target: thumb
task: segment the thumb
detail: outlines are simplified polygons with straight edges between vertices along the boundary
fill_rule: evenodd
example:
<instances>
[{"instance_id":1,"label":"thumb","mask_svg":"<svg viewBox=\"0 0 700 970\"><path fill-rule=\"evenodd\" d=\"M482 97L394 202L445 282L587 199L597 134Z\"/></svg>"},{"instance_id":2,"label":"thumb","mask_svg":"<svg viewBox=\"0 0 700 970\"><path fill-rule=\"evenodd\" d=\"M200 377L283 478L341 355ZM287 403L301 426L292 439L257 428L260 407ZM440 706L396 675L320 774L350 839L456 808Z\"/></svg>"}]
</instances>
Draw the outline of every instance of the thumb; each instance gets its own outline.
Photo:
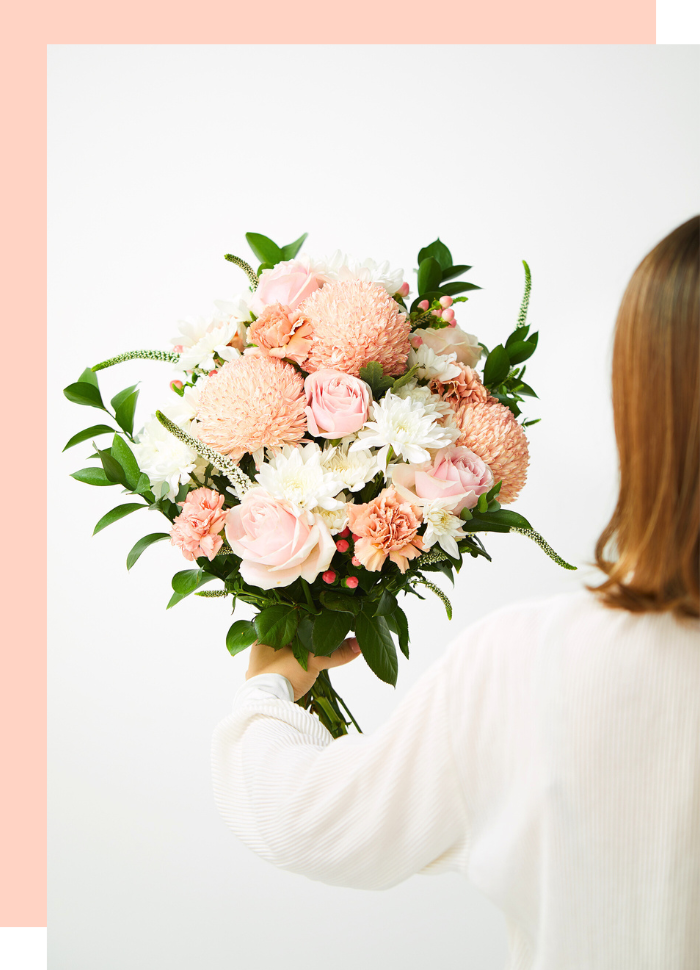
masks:
<instances>
[{"instance_id":1,"label":"thumb","mask_svg":"<svg viewBox=\"0 0 700 970\"><path fill-rule=\"evenodd\" d=\"M347 664L359 656L361 652L359 644L356 638L352 637L347 639L328 657L320 657L316 658L316 664L321 669L327 669Z\"/></svg>"}]
</instances>

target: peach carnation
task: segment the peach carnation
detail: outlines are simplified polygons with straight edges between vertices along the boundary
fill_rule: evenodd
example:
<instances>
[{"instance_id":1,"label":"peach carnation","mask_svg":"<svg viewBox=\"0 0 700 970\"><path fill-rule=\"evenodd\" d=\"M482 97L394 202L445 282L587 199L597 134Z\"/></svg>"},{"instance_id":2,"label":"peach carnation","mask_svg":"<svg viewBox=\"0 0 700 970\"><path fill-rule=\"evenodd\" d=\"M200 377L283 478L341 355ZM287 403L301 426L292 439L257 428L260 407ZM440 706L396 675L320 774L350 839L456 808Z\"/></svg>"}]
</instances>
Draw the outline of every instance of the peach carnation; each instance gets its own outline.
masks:
<instances>
[{"instance_id":1,"label":"peach carnation","mask_svg":"<svg viewBox=\"0 0 700 970\"><path fill-rule=\"evenodd\" d=\"M368 571L380 571L388 555L404 574L410 560L418 556L424 548L422 538L416 534L421 523L422 515L420 508L401 498L395 487L385 488L372 502L364 505L348 504L348 525L355 537L354 554Z\"/></svg>"},{"instance_id":2,"label":"peach carnation","mask_svg":"<svg viewBox=\"0 0 700 970\"><path fill-rule=\"evenodd\" d=\"M299 319L310 324L313 330L313 343L304 366L309 373L327 368L358 376L361 368L372 361L380 362L385 374L400 375L405 371L410 346L409 341L410 325L400 307L381 285L354 279L328 283L311 295L299 308Z\"/></svg>"},{"instance_id":3,"label":"peach carnation","mask_svg":"<svg viewBox=\"0 0 700 970\"><path fill-rule=\"evenodd\" d=\"M492 402L497 400L491 396L483 384L477 372L467 365L456 363L460 373L454 378L444 382L434 378L429 383L430 390L439 395L455 410L463 404L472 404Z\"/></svg>"},{"instance_id":4,"label":"peach carnation","mask_svg":"<svg viewBox=\"0 0 700 970\"><path fill-rule=\"evenodd\" d=\"M311 324L296 320L296 313L288 307L278 303L266 307L249 329L248 336L249 341L257 346L264 355L280 358L288 358L300 365L306 360L311 344Z\"/></svg>"},{"instance_id":5,"label":"peach carnation","mask_svg":"<svg viewBox=\"0 0 700 970\"><path fill-rule=\"evenodd\" d=\"M221 534L228 513L222 510L225 497L212 489L201 487L188 493L185 501L180 503L183 512L174 520L171 530L171 544L180 548L185 558L191 562L203 555L212 561L223 544Z\"/></svg>"},{"instance_id":6,"label":"peach carnation","mask_svg":"<svg viewBox=\"0 0 700 970\"><path fill-rule=\"evenodd\" d=\"M303 378L292 365L273 357L261 355L243 355L225 364L218 373L209 379L203 391L197 414L199 422L195 430L198 438L215 449L238 460L246 453L255 454L257 464L262 462L264 448L278 449L281 445L295 443L303 437L306 431L305 398Z\"/></svg>"},{"instance_id":7,"label":"peach carnation","mask_svg":"<svg viewBox=\"0 0 700 970\"><path fill-rule=\"evenodd\" d=\"M525 484L529 459L528 444L524 430L517 422L510 409L499 403L482 403L473 405L467 403L458 408L455 414L455 421L462 434L455 444L467 447L481 458L491 469L495 482L502 482L498 500L503 504L513 503Z\"/></svg>"}]
</instances>

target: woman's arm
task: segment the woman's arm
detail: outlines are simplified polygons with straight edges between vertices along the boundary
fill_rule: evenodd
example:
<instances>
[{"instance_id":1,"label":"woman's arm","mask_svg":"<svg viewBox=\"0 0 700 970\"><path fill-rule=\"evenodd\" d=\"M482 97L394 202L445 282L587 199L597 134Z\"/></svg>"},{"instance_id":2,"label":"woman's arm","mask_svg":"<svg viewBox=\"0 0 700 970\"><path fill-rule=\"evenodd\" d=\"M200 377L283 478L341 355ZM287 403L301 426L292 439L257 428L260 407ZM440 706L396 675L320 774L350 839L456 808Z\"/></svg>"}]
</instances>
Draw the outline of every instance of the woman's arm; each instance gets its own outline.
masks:
<instances>
[{"instance_id":1,"label":"woman's arm","mask_svg":"<svg viewBox=\"0 0 700 970\"><path fill-rule=\"evenodd\" d=\"M422 677L381 730L370 736L352 735L334 741L317 719L290 700L291 690L282 679L267 672L248 681L232 714L220 723L214 735L212 752L215 800L226 823L253 850L277 866L331 884L370 889L389 888L421 870L467 838L467 816L453 755L448 706L449 652Z\"/></svg>"}]
</instances>

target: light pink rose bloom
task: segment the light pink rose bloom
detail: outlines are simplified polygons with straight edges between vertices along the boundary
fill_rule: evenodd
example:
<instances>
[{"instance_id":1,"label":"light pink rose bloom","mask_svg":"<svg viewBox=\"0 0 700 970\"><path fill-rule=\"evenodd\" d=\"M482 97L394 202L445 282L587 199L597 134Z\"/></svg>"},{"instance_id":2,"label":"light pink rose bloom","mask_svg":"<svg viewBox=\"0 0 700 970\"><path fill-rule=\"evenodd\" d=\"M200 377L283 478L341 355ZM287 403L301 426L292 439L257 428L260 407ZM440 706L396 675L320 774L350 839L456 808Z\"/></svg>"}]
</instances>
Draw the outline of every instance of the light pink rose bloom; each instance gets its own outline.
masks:
<instances>
[{"instance_id":1,"label":"light pink rose bloom","mask_svg":"<svg viewBox=\"0 0 700 970\"><path fill-rule=\"evenodd\" d=\"M359 430L367 421L370 405L372 400L371 389L366 382L352 375L330 369L323 369L311 374L305 379L305 388L307 405L306 410L308 429L312 435L332 439L341 438Z\"/></svg>"},{"instance_id":2,"label":"light pink rose bloom","mask_svg":"<svg viewBox=\"0 0 700 970\"><path fill-rule=\"evenodd\" d=\"M171 530L171 544L180 548L185 558L192 562L203 555L212 561L224 542L221 535L227 515L222 509L225 499L223 495L211 489L202 487L188 493L185 502L179 503L183 510L173 523Z\"/></svg>"},{"instance_id":3,"label":"light pink rose bloom","mask_svg":"<svg viewBox=\"0 0 700 970\"><path fill-rule=\"evenodd\" d=\"M293 311L319 287L319 277L314 273L300 260L279 262L273 269L262 271L258 286L249 303L250 309L258 317L267 305L281 304Z\"/></svg>"},{"instance_id":4,"label":"light pink rose bloom","mask_svg":"<svg viewBox=\"0 0 700 970\"><path fill-rule=\"evenodd\" d=\"M259 317L250 325L247 338L258 347L259 352L264 355L290 359L301 365L307 358L312 341L312 324L297 319L298 315L287 306L275 304L265 307Z\"/></svg>"},{"instance_id":5,"label":"light pink rose bloom","mask_svg":"<svg viewBox=\"0 0 700 970\"><path fill-rule=\"evenodd\" d=\"M482 349L479 344L476 337L465 332L457 326L439 329L429 328L418 328L412 335L412 340L417 336L430 348L437 354L442 355L456 353L458 362L473 368L481 357Z\"/></svg>"},{"instance_id":6,"label":"light pink rose bloom","mask_svg":"<svg viewBox=\"0 0 700 970\"><path fill-rule=\"evenodd\" d=\"M234 553L242 559L240 571L245 583L265 589L288 586L300 577L312 583L320 573L328 569L336 549L333 538L320 516L309 512L296 512L288 502L276 499L261 487L255 487L246 492L240 505L233 508L228 512L225 529L226 537Z\"/></svg>"},{"instance_id":7,"label":"light pink rose bloom","mask_svg":"<svg viewBox=\"0 0 700 970\"><path fill-rule=\"evenodd\" d=\"M472 509L477 503L480 495L489 491L494 485L493 475L487 464L477 455L465 447L450 446L437 452L432 462L419 465L399 464L392 467L392 481L402 493L418 499L428 501L433 499L454 498L455 504L451 511L457 516L464 508Z\"/></svg>"}]
</instances>

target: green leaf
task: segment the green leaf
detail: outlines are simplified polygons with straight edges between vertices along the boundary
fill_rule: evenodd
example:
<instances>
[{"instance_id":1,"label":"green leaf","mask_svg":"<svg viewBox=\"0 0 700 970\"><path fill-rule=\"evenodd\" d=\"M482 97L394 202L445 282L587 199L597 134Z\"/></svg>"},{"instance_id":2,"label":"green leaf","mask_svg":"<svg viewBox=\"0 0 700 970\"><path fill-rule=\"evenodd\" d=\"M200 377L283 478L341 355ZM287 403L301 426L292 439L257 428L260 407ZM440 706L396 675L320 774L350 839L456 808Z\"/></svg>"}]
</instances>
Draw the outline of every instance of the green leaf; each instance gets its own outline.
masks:
<instances>
[{"instance_id":1,"label":"green leaf","mask_svg":"<svg viewBox=\"0 0 700 970\"><path fill-rule=\"evenodd\" d=\"M397 600L395 596L387 590L384 590L374 613L375 616L385 616L388 614L393 613L398 606Z\"/></svg>"},{"instance_id":2,"label":"green leaf","mask_svg":"<svg viewBox=\"0 0 700 970\"><path fill-rule=\"evenodd\" d=\"M78 481L95 486L108 486L116 483L107 478L102 468L90 467L78 470L70 475Z\"/></svg>"},{"instance_id":3,"label":"green leaf","mask_svg":"<svg viewBox=\"0 0 700 970\"><path fill-rule=\"evenodd\" d=\"M363 611L358 614L355 623L355 632L364 657L373 672L383 681L395 687L398 674L398 661L394 644L386 620L381 616L369 616Z\"/></svg>"},{"instance_id":4,"label":"green leaf","mask_svg":"<svg viewBox=\"0 0 700 970\"><path fill-rule=\"evenodd\" d=\"M90 384L97 388L98 386L98 381L97 374L93 371L91 367L87 367L82 373L78 379L78 382L82 382Z\"/></svg>"},{"instance_id":5,"label":"green leaf","mask_svg":"<svg viewBox=\"0 0 700 970\"><path fill-rule=\"evenodd\" d=\"M63 392L65 397L70 401L79 405L95 407L106 411L103 403L99 389L94 385L85 381L79 381L66 387Z\"/></svg>"},{"instance_id":6,"label":"green leaf","mask_svg":"<svg viewBox=\"0 0 700 970\"><path fill-rule=\"evenodd\" d=\"M226 638L226 645L229 653L233 656L250 646L256 641L256 633L253 621L247 620L238 620L233 623L229 629Z\"/></svg>"},{"instance_id":7,"label":"green leaf","mask_svg":"<svg viewBox=\"0 0 700 970\"><path fill-rule=\"evenodd\" d=\"M249 245L257 259L264 263L269 263L274 265L283 260L282 250L270 239L262 234L254 233L246 233L246 239Z\"/></svg>"},{"instance_id":8,"label":"green leaf","mask_svg":"<svg viewBox=\"0 0 700 970\"><path fill-rule=\"evenodd\" d=\"M522 426L523 427L528 427L540 422L541 421L541 417L537 419L533 419L525 421L523 421Z\"/></svg>"},{"instance_id":9,"label":"green leaf","mask_svg":"<svg viewBox=\"0 0 700 970\"><path fill-rule=\"evenodd\" d=\"M95 425L80 432L75 435L68 441L63 450L64 451L73 446L83 442L101 434L109 433L113 433L114 429L105 425Z\"/></svg>"},{"instance_id":10,"label":"green leaf","mask_svg":"<svg viewBox=\"0 0 700 970\"><path fill-rule=\"evenodd\" d=\"M112 408L116 411L125 399L137 388L138 384L136 384L117 393L111 400Z\"/></svg>"},{"instance_id":11,"label":"green leaf","mask_svg":"<svg viewBox=\"0 0 700 970\"><path fill-rule=\"evenodd\" d=\"M494 386L499 384L506 378L510 368L510 361L509 354L500 343L490 353L487 358L484 369L484 384L488 387Z\"/></svg>"},{"instance_id":12,"label":"green leaf","mask_svg":"<svg viewBox=\"0 0 700 970\"><path fill-rule=\"evenodd\" d=\"M447 270L452 267L452 256L447 246L438 238L428 246L421 249L418 255L418 260L419 264L428 258L433 258L440 266L441 272Z\"/></svg>"},{"instance_id":13,"label":"green leaf","mask_svg":"<svg viewBox=\"0 0 700 970\"><path fill-rule=\"evenodd\" d=\"M472 290L478 290L482 288L474 284L461 281L463 282L454 282L442 284L440 287L440 292L446 295L454 296L460 293Z\"/></svg>"},{"instance_id":14,"label":"green leaf","mask_svg":"<svg viewBox=\"0 0 700 970\"><path fill-rule=\"evenodd\" d=\"M126 475L122 467L119 463L111 454L110 449L101 450L93 443L97 454L102 464L103 469L107 478L112 482L121 484L125 487L127 487Z\"/></svg>"},{"instance_id":15,"label":"green leaf","mask_svg":"<svg viewBox=\"0 0 700 970\"><path fill-rule=\"evenodd\" d=\"M313 652L319 656L329 656L342 643L351 627L352 623L352 614L345 612L337 612L325 611L316 617L313 624L312 645Z\"/></svg>"},{"instance_id":16,"label":"green leaf","mask_svg":"<svg viewBox=\"0 0 700 970\"><path fill-rule=\"evenodd\" d=\"M282 258L285 261L294 259L300 250L309 233L305 233L294 242L285 245L281 248Z\"/></svg>"},{"instance_id":17,"label":"green leaf","mask_svg":"<svg viewBox=\"0 0 700 970\"><path fill-rule=\"evenodd\" d=\"M112 457L117 461L124 471L128 487L132 490L136 489L142 476L136 460L128 444L116 433L112 443L111 453Z\"/></svg>"},{"instance_id":18,"label":"green leaf","mask_svg":"<svg viewBox=\"0 0 700 970\"><path fill-rule=\"evenodd\" d=\"M313 646L312 638L314 621L314 617L307 614L301 617L297 630L296 637L307 651L311 651Z\"/></svg>"},{"instance_id":19,"label":"green leaf","mask_svg":"<svg viewBox=\"0 0 700 970\"><path fill-rule=\"evenodd\" d=\"M277 650L289 644L295 635L299 619L299 613L291 606L283 604L276 604L262 610L255 618L254 622L258 640L262 643L272 647Z\"/></svg>"},{"instance_id":20,"label":"green leaf","mask_svg":"<svg viewBox=\"0 0 700 970\"><path fill-rule=\"evenodd\" d=\"M408 383L413 377L419 365L415 365L408 370L407 370L405 374L395 379L391 390L396 390Z\"/></svg>"},{"instance_id":21,"label":"green leaf","mask_svg":"<svg viewBox=\"0 0 700 970\"><path fill-rule=\"evenodd\" d=\"M353 614L357 614L361 608L361 602L352 596L335 591L323 591L320 595L320 600L325 609L338 612L343 612Z\"/></svg>"},{"instance_id":22,"label":"green leaf","mask_svg":"<svg viewBox=\"0 0 700 970\"><path fill-rule=\"evenodd\" d=\"M139 390L135 390L124 399L116 409L115 416L118 423L123 430L129 434L133 434L134 419L135 409L139 394Z\"/></svg>"},{"instance_id":23,"label":"green leaf","mask_svg":"<svg viewBox=\"0 0 700 970\"><path fill-rule=\"evenodd\" d=\"M394 612L385 618L388 626L391 630L398 638L400 649L405 656L409 659L409 630L407 617L402 609L397 606Z\"/></svg>"},{"instance_id":24,"label":"green leaf","mask_svg":"<svg viewBox=\"0 0 700 970\"><path fill-rule=\"evenodd\" d=\"M526 341L514 341L508 348L507 352L512 365L521 363L529 358L534 352L536 348L536 344Z\"/></svg>"},{"instance_id":25,"label":"green leaf","mask_svg":"<svg viewBox=\"0 0 700 970\"><path fill-rule=\"evenodd\" d=\"M471 520L465 523L465 532L478 532L485 531L507 533L513 527L527 529L533 528L525 517L511 510L501 509L497 511L475 514Z\"/></svg>"},{"instance_id":26,"label":"green leaf","mask_svg":"<svg viewBox=\"0 0 700 970\"><path fill-rule=\"evenodd\" d=\"M116 507L106 514L99 520L94 529L93 536L108 526L121 519L127 515L139 509L148 507L141 503L130 503Z\"/></svg>"},{"instance_id":27,"label":"green leaf","mask_svg":"<svg viewBox=\"0 0 700 970\"><path fill-rule=\"evenodd\" d=\"M308 670L308 661L309 651L300 640L297 634L293 639L290 645L295 658L302 668L306 671Z\"/></svg>"},{"instance_id":28,"label":"green leaf","mask_svg":"<svg viewBox=\"0 0 700 970\"><path fill-rule=\"evenodd\" d=\"M130 570L140 557L143 552L151 545L162 540L171 538L168 533L155 533L144 536L132 548L127 557L126 564L127 570Z\"/></svg>"},{"instance_id":29,"label":"green leaf","mask_svg":"<svg viewBox=\"0 0 700 970\"><path fill-rule=\"evenodd\" d=\"M439 262L434 258L429 256L420 262L418 270L417 287L419 295L427 293L428 291L437 290L440 285L442 271Z\"/></svg>"},{"instance_id":30,"label":"green leaf","mask_svg":"<svg viewBox=\"0 0 700 970\"><path fill-rule=\"evenodd\" d=\"M478 498L476 509L478 512L485 513L487 510L489 501L486 493L482 493Z\"/></svg>"},{"instance_id":31,"label":"green leaf","mask_svg":"<svg viewBox=\"0 0 700 970\"><path fill-rule=\"evenodd\" d=\"M538 398L538 396L532 388L527 384L519 380L515 389L517 394Z\"/></svg>"},{"instance_id":32,"label":"green leaf","mask_svg":"<svg viewBox=\"0 0 700 970\"><path fill-rule=\"evenodd\" d=\"M505 344L506 348L510 347L514 343L518 341L524 341L526 338L530 328L529 324L515 329L508 337Z\"/></svg>"},{"instance_id":33,"label":"green leaf","mask_svg":"<svg viewBox=\"0 0 700 970\"><path fill-rule=\"evenodd\" d=\"M196 589L202 574L202 570L198 569L188 569L177 572L173 577L171 583L173 591L185 597Z\"/></svg>"},{"instance_id":34,"label":"green leaf","mask_svg":"<svg viewBox=\"0 0 700 970\"><path fill-rule=\"evenodd\" d=\"M137 483L132 489L135 493L144 495L149 492L151 487L149 477L144 473L140 473Z\"/></svg>"},{"instance_id":35,"label":"green leaf","mask_svg":"<svg viewBox=\"0 0 700 970\"><path fill-rule=\"evenodd\" d=\"M468 265L457 265L447 268L443 268L441 284L443 284L449 280L469 271L473 267Z\"/></svg>"},{"instance_id":36,"label":"green leaf","mask_svg":"<svg viewBox=\"0 0 700 970\"><path fill-rule=\"evenodd\" d=\"M395 381L393 377L385 376L381 364L376 361L372 361L360 369L360 378L366 382L371 387L374 398L376 399L380 397L390 388L394 385Z\"/></svg>"}]
</instances>

